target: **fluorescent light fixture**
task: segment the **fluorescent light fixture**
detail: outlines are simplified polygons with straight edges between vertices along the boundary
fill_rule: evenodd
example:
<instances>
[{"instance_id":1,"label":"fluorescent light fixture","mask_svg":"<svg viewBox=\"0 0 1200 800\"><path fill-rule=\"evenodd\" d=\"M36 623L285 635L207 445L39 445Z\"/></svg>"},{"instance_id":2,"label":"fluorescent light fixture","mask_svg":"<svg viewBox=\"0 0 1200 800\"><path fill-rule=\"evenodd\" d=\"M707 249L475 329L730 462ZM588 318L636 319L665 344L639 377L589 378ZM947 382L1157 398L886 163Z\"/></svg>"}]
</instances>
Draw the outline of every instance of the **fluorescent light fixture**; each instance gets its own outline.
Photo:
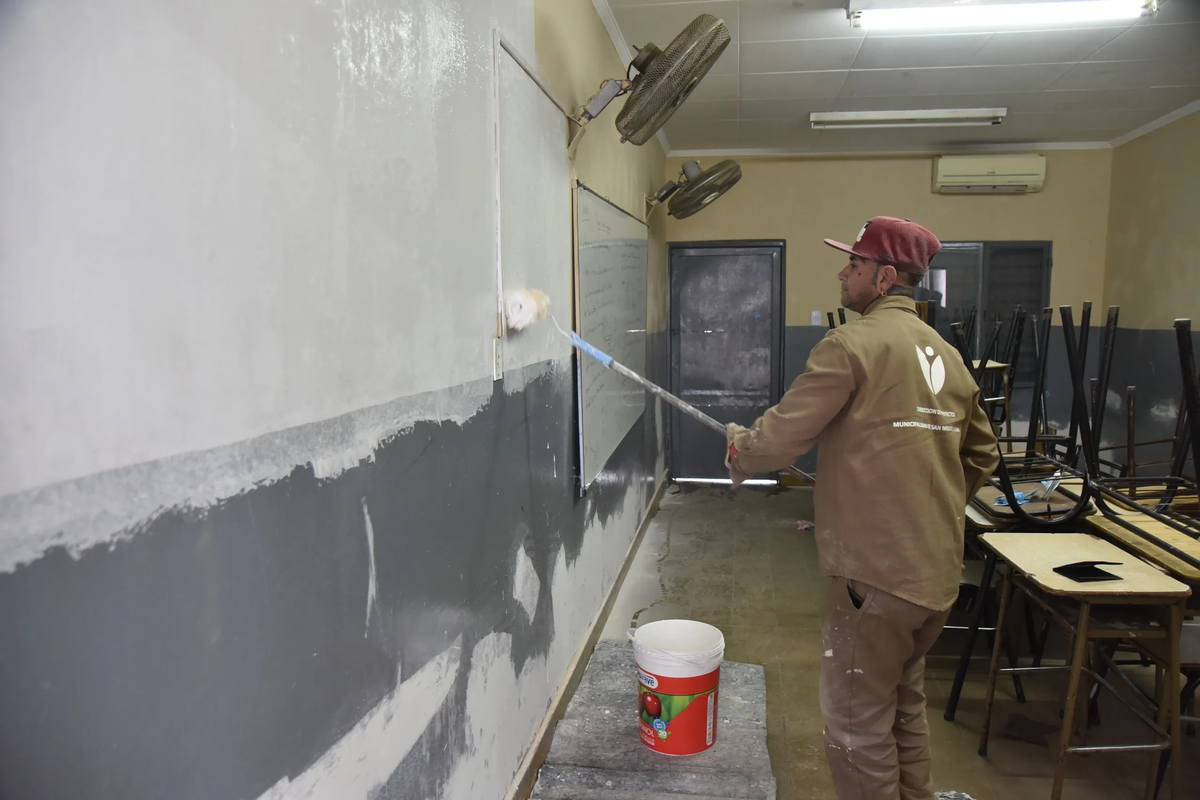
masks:
<instances>
[{"instance_id":1,"label":"fluorescent light fixture","mask_svg":"<svg viewBox=\"0 0 1200 800\"><path fill-rule=\"evenodd\" d=\"M1000 124L1007 112L1007 108L976 108L972 109L942 109L846 112L810 112L811 127L816 130L870 128L912 128L990 126Z\"/></svg>"},{"instance_id":2,"label":"fluorescent light fixture","mask_svg":"<svg viewBox=\"0 0 1200 800\"><path fill-rule=\"evenodd\" d=\"M1053 25L1069 23L1132 20L1157 11L1157 0L1060 0L1049 2L1015 2L1002 0L966 5L926 5L917 0L894 4L885 0L851 0L847 8L852 26L875 30L983 28L1002 28Z\"/></svg>"}]
</instances>

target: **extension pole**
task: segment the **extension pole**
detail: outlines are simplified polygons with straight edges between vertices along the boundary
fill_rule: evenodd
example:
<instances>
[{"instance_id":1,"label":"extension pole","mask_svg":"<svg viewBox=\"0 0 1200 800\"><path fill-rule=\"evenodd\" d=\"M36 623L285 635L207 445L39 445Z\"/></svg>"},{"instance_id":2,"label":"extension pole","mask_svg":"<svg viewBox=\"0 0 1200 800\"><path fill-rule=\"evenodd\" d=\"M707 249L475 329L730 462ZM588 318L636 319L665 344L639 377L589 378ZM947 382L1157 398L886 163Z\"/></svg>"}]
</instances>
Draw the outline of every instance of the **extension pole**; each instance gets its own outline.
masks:
<instances>
[{"instance_id":1,"label":"extension pole","mask_svg":"<svg viewBox=\"0 0 1200 800\"><path fill-rule=\"evenodd\" d=\"M726 436L726 426L633 371L603 352L589 344L572 331L568 335L573 346L590 356L604 366L639 384L645 389L683 412L703 425ZM815 484L815 478L793 466L789 466L783 470L796 477Z\"/></svg>"}]
</instances>

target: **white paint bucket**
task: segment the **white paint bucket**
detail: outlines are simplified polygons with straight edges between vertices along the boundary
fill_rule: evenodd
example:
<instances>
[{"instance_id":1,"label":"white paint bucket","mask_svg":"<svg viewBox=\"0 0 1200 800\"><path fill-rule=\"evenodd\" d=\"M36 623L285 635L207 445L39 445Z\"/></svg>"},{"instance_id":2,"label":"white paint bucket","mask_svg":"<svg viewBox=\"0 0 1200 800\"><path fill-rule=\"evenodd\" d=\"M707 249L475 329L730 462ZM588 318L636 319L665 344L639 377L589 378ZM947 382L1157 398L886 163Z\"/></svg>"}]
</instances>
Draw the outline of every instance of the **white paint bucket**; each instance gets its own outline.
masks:
<instances>
[{"instance_id":1,"label":"white paint bucket","mask_svg":"<svg viewBox=\"0 0 1200 800\"><path fill-rule=\"evenodd\" d=\"M638 669L640 734L642 743L654 751L671 755L688 755L701 752L712 746L716 739L716 721L720 668L723 659L724 637L719 629L709 624L690 620L660 620L627 632L633 646Z\"/></svg>"}]
</instances>

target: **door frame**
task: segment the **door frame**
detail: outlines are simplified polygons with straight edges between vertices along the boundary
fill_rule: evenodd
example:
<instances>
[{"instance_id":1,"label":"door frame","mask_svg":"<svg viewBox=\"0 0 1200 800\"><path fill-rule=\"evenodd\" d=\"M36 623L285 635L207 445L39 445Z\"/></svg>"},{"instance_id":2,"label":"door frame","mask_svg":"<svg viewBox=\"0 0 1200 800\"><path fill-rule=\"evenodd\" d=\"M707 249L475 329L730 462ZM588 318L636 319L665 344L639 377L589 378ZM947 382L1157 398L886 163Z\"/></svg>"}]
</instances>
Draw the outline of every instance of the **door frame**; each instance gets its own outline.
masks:
<instances>
[{"instance_id":1,"label":"door frame","mask_svg":"<svg viewBox=\"0 0 1200 800\"><path fill-rule=\"evenodd\" d=\"M702 240L678 242L668 242L666 309L667 339L667 391L677 395L679 387L675 385L678 353L675 341L678 333L674 316L677 309L676 290L673 281L675 251L703 249L715 251L724 250L741 250L749 248L779 248L779 264L772 277L772 293L774 298L771 336L777 347L777 356L772 366L771 383L771 405L778 403L783 393L786 335L786 240L781 239L765 240ZM676 461L675 442L673 427L674 409L669 408L665 428L667 468L673 471L673 465Z\"/></svg>"}]
</instances>

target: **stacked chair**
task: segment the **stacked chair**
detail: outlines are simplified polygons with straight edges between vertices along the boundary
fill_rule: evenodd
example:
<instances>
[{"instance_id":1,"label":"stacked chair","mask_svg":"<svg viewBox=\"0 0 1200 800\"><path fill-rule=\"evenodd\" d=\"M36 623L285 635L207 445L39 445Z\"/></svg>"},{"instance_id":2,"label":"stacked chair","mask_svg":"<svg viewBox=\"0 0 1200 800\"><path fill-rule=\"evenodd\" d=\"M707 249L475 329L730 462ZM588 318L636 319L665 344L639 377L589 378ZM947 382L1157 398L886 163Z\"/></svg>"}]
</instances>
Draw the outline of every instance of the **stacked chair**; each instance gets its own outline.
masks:
<instances>
[{"instance_id":1,"label":"stacked chair","mask_svg":"<svg viewBox=\"0 0 1200 800\"><path fill-rule=\"evenodd\" d=\"M1053 310L1044 308L1033 331L1037 361L1027 435L1012 437L1009 408L997 413L998 398L985 388L984 366L997 349L1002 327L998 320L977 362L970 351L967 324L952 325L956 347L983 389L982 400L997 431L1007 422L1008 435L1000 436L1001 463L985 488L973 499L975 524L968 523L967 550L983 557L983 567L967 633L944 718L953 720L978 631L995 631L983 626L984 608L997 566L994 554L977 545L974 534L989 530L1058 532L1097 529L1103 536L1196 588L1200 587L1200 493L1195 475L1185 475L1189 454L1200 456L1200 380L1197 376L1190 320L1176 320L1175 328L1183 395L1172 438L1136 442L1136 386L1125 389L1126 442L1101 447L1120 309L1110 306L1102 333L1096 377L1084 385L1091 305L1085 302L1077 331L1071 306L1059 307L1071 389L1071 416L1066 436L1049 429L1045 405L1045 379ZM1130 665L1155 666L1160 677L1167 660L1161 643L1133 639L1117 643L1107 642L1092 651L1096 677L1089 700L1089 722L1098 722L1097 696L1100 684L1113 691L1105 676L1114 675L1156 712L1162 689L1145 693L1120 667ZM1194 708L1194 696L1200 684L1200 625L1184 624L1181 642L1183 680L1179 708ZM1025 622L1035 666L1040 663L1050 627L1049 618L1037 625L1027 604ZM1001 357L1014 362L1019 351L1024 318L1017 308ZM1138 447L1172 445L1166 460L1137 462ZM1009 665L1016 662L1015 637L1006 637ZM1156 794L1167 769L1169 754L1159 761ZM1124 464L1101 455L1125 450ZM1013 675L1018 701L1025 701L1017 675ZM1200 721L1193 713L1180 719L1190 725ZM1120 650L1133 658L1120 659ZM1148 475L1146 468L1163 473Z\"/></svg>"},{"instance_id":2,"label":"stacked chair","mask_svg":"<svg viewBox=\"0 0 1200 800\"><path fill-rule=\"evenodd\" d=\"M968 626L946 626L967 632L944 717L953 721L979 630L991 634L995 630L982 624L997 563L993 552L977 545L977 534L991 530L1054 531L1075 529L1078 518L1091 509L1091 488L1084 473L1056 456L1066 448L1068 438L1041 431L1044 415L1044 386L1053 311L1043 310L1035 336L1037 362L1027 437L1000 436L1001 458L997 470L973 502L983 506L980 497L997 498L986 506L989 523L968 525L966 543L968 552L984 560ZM952 324L956 347L973 376L980 381L1001 334L1001 324L995 325L976 367L964 323ZM1064 337L1072 374L1083 369L1069 307L1062 309ZM1081 392L1073 392L1073 418L1082 413L1083 399ZM1016 662L1015 639L1009 636L1007 656L1012 667ZM1034 628L1031 609L1026 606L1026 625L1032 635ZM1018 701L1025 701L1018 676L1013 675ZM981 401L995 424L985 391ZM1035 502L1026 499L1032 492L1045 492ZM1084 425L1085 441L1090 442L1090 426ZM1044 481L1053 482L1054 490L1046 491Z\"/></svg>"}]
</instances>

